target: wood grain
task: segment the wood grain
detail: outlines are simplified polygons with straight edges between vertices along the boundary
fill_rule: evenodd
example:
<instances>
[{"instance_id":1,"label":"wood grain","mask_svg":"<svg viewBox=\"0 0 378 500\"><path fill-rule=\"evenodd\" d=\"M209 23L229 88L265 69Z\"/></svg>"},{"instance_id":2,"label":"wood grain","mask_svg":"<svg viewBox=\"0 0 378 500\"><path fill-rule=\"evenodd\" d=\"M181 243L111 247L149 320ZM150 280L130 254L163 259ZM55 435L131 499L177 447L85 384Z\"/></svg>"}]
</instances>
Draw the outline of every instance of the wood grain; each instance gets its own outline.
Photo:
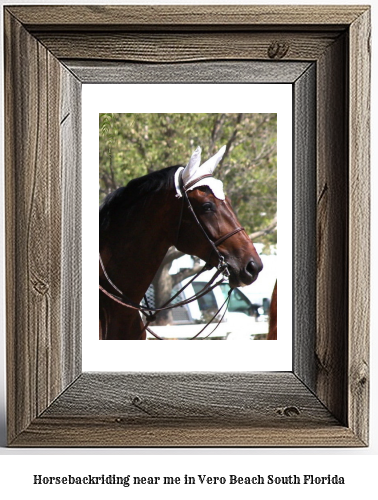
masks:
<instances>
[{"instance_id":1,"label":"wood grain","mask_svg":"<svg viewBox=\"0 0 378 500\"><path fill-rule=\"evenodd\" d=\"M274 83L278 81L282 83L292 83L304 73L311 63L303 62L286 62L232 61L200 62L180 64L143 64L120 62L115 63L94 61L63 60L64 65L83 83L87 84L96 83L142 83L146 84L155 83L211 83L215 81L219 83Z\"/></svg>"},{"instance_id":2,"label":"wood grain","mask_svg":"<svg viewBox=\"0 0 378 500\"><path fill-rule=\"evenodd\" d=\"M6 235L7 255L13 257L13 266L7 266L7 333L9 378L8 401L13 416L8 422L9 435L14 437L61 392L60 376L56 371L60 347L60 299L59 294L61 263L59 230L61 225L60 168L55 168L59 163L59 123L50 120L46 109L49 102L51 115L59 109L59 63L15 20L6 15L5 73L7 92L5 110L6 129L5 152L7 160L6 171L6 188L7 208ZM23 47L22 54L17 50Z\"/></svg>"},{"instance_id":3,"label":"wood grain","mask_svg":"<svg viewBox=\"0 0 378 500\"><path fill-rule=\"evenodd\" d=\"M350 200L349 209L349 253L351 257L349 261L349 315L348 319L349 341L348 373L349 377L349 426L367 442L369 434L368 426L369 402L369 355L370 271L370 246L369 242L370 228L370 84L370 12L367 11L352 24L350 31L350 47L351 70L354 77L350 82L349 109L350 136L349 153Z\"/></svg>"},{"instance_id":4,"label":"wood grain","mask_svg":"<svg viewBox=\"0 0 378 500\"><path fill-rule=\"evenodd\" d=\"M296 81L293 87L294 131L293 203L294 211L293 266L294 266L293 281L294 351L294 371L311 390L315 391L317 375L316 359L314 355L315 349L317 320L316 311L316 217L316 82L316 65L312 64Z\"/></svg>"},{"instance_id":5,"label":"wood grain","mask_svg":"<svg viewBox=\"0 0 378 500\"><path fill-rule=\"evenodd\" d=\"M57 34L49 32L37 32L34 36L58 58L91 60L128 61L162 63L208 60L286 60L313 61L319 57L329 45L334 42L339 34L333 32L311 33L250 32L194 33L157 33L129 32L125 33L111 32L72 33L68 31Z\"/></svg>"},{"instance_id":6,"label":"wood grain","mask_svg":"<svg viewBox=\"0 0 378 500\"><path fill-rule=\"evenodd\" d=\"M81 233L82 229L81 218L81 190L82 186L81 157L81 82L61 65L60 139L61 153L60 160L62 180L61 194L62 198L62 243L61 280L62 320L61 356L64 361L64 369L61 373L63 387L69 385L81 372L82 349L81 342L81 312L82 308L81 271Z\"/></svg>"},{"instance_id":7,"label":"wood grain","mask_svg":"<svg viewBox=\"0 0 378 500\"><path fill-rule=\"evenodd\" d=\"M348 256L348 188L349 184L348 165L348 113L345 105L348 91L345 76L347 69L347 35L340 37L319 60L317 68L318 79L317 98L318 102L317 117L317 206L317 334L315 347L318 373L316 393L339 420L347 424L347 381L348 373L347 358L348 340L346 335L348 316L348 259L353 257Z\"/></svg>"},{"instance_id":8,"label":"wood grain","mask_svg":"<svg viewBox=\"0 0 378 500\"><path fill-rule=\"evenodd\" d=\"M6 7L30 30L37 30L42 28L48 28L54 30L61 28L74 30L86 28L99 29L104 26L121 29L130 29L139 30L154 27L169 29L186 29L211 26L220 27L222 31L232 26L237 27L247 27L251 29L258 29L265 26L269 29L279 26L295 28L304 26L309 27L326 25L338 28L348 26L366 10L367 6L315 6L293 5L288 6L270 5L225 5L213 7L200 5L128 6L51 6L47 5L30 7L20 6Z\"/></svg>"},{"instance_id":9,"label":"wood grain","mask_svg":"<svg viewBox=\"0 0 378 500\"><path fill-rule=\"evenodd\" d=\"M185 373L154 374L143 373L116 374L110 373L85 373L56 401L45 411L43 417L86 417L93 416L121 418L128 421L144 423L148 426L150 421L181 420L190 423L199 420L237 422L266 426L284 424L290 426L293 422L307 424L331 423L337 425L337 421L329 412L293 373L273 373L255 374L251 385L251 373ZM263 423L261 417L264 413Z\"/></svg>"},{"instance_id":10,"label":"wood grain","mask_svg":"<svg viewBox=\"0 0 378 500\"><path fill-rule=\"evenodd\" d=\"M342 426L294 374L286 373L255 374L251 385L251 375L238 373L220 374L197 373L191 374L93 374L84 374L23 433L18 436L13 445L18 446L32 446L37 436L41 446L66 446L69 442L82 446L101 446L106 432L106 443L110 446L277 446L291 446L298 443L298 436L303 446L334 446L336 442L342 446L360 446L361 442L349 431Z\"/></svg>"},{"instance_id":11,"label":"wood grain","mask_svg":"<svg viewBox=\"0 0 378 500\"><path fill-rule=\"evenodd\" d=\"M151 425L147 428L143 425L136 425L131 427L113 419L94 417L95 418L69 420L60 418L33 421L27 430L23 433L13 442L11 446L32 447L38 446L51 447L65 447L69 446L82 447L177 447L189 448L200 447L290 447L298 446L307 447L359 447L363 445L356 435L347 427L322 425L312 427L284 428L271 428L242 425L231 425L207 422L202 425L191 425L184 422L173 423L167 420L164 424Z\"/></svg>"},{"instance_id":12,"label":"wood grain","mask_svg":"<svg viewBox=\"0 0 378 500\"><path fill-rule=\"evenodd\" d=\"M78 289L72 286L68 293L62 294L62 284L69 280L67 265L80 254L77 248L73 255L69 249L70 235L62 233L62 226L66 227L66 209L70 203L64 193L72 199L73 193L67 185L68 167L63 173L61 161L61 108L62 74L67 72L57 60L11 16L6 15L5 74L7 91L5 104L6 130L5 144L6 166L6 248L9 265L7 269L7 345L8 379L8 433L11 440L51 403L80 372L75 354L72 346L78 339L72 336L73 329L63 311L66 298L77 303L80 296L74 294ZM78 327L78 318L70 312L70 321L76 322L76 332ZM67 350L76 360L72 363L67 355ZM78 167L78 162L70 164L72 170ZM80 276L75 276L76 283L80 282ZM77 133L73 126L70 133Z\"/></svg>"}]
</instances>

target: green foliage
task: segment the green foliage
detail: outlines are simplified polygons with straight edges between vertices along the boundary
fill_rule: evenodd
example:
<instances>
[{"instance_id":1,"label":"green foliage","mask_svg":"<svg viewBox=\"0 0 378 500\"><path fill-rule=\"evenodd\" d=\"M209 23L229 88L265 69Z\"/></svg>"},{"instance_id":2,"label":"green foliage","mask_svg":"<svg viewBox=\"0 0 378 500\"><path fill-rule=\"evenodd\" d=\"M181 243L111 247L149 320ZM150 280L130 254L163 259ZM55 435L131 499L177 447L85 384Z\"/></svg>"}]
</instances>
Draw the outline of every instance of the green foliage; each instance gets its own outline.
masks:
<instances>
[{"instance_id":1,"label":"green foliage","mask_svg":"<svg viewBox=\"0 0 378 500\"><path fill-rule=\"evenodd\" d=\"M277 114L113 114L105 113L100 115L100 201L110 192L134 178L168 166L187 163L194 149L198 146L202 147L202 159L206 160L225 144L228 148L221 164L217 167L216 176L224 182L225 192L230 198L240 221L249 234L267 227L276 214L277 182L277 159L276 144ZM261 237L258 240L267 244L276 242L276 231Z\"/></svg>"}]
</instances>

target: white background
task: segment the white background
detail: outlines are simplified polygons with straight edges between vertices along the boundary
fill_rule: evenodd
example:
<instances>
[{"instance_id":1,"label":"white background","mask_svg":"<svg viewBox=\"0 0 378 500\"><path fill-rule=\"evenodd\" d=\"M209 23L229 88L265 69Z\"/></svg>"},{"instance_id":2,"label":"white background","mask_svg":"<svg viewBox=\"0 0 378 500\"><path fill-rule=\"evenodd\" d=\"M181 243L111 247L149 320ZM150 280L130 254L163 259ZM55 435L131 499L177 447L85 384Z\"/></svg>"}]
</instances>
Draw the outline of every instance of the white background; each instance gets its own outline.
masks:
<instances>
[{"instance_id":1,"label":"white background","mask_svg":"<svg viewBox=\"0 0 378 500\"><path fill-rule=\"evenodd\" d=\"M207 497L211 494L222 495L237 495L239 499L249 499L264 495L302 500L304 495L310 500L319 498L332 499L339 495L342 499L372 498L376 489L378 419L377 402L377 367L378 272L375 258L378 254L377 205L375 193L378 188L377 171L374 167L377 163L377 141L372 142L372 228L371 251L372 259L371 332L371 434L370 447L365 449L184 449L105 449L87 450L83 449L55 450L9 450L5 448L4 397L1 407L0 489L4 498L23 496L30 498L48 499L55 498L80 498L89 494L93 498L99 498L111 494L114 499L129 497L145 499L154 497L177 498ZM173 486L157 489L149 487L138 490L126 489L120 486L100 487L94 489L32 486L33 474L55 475L70 474L103 474L166 475L203 474L220 475L237 474L245 476L260 473L282 475L307 473L320 475L333 474L345 475L347 486L311 486L247 487L179 487ZM374 27L377 22L376 10L373 6L372 15L373 26L372 53L373 60L372 89L377 89L376 66L377 39ZM372 137L377 137L377 100L373 91L372 96ZM360 1L323 1L322 4L366 4ZM2 323L1 357L4 361L4 319ZM240 0L236 2L208 1L207 4L253 3ZM259 4L284 4L289 2L277 0L273 2L259 1ZM3 249L2 247L1 277L3 282L4 272ZM89 3L88 1L67 1L62 4ZM5 388L4 375L2 371L0 390ZM292 0L291 4L313 4L314 2L300 2ZM1 304L1 313L4 313L4 297ZM91 4L106 3L92 0ZM13 0L11 4L26 3ZM126 3L113 0L113 4ZM5 223L1 219L2 231ZM141 3L134 0L133 4Z\"/></svg>"},{"instance_id":2,"label":"white background","mask_svg":"<svg viewBox=\"0 0 378 500\"><path fill-rule=\"evenodd\" d=\"M292 371L292 268L290 264L292 257L292 160L291 156L292 138L292 85L234 84L197 85L189 84L158 84L148 86L148 93L145 85L83 85L83 175L85 188L83 196L83 371ZM276 342L250 342L155 342L121 341L103 342L98 340L98 317L95 313L93 304L98 304L97 277L93 270L98 268L98 227L98 132L99 112L208 113L222 112L267 113L277 113L278 123L278 281L285 284L285 292L279 295L278 306L278 326L280 333ZM183 163L188 161L193 151L188 151L188 157L183 159Z\"/></svg>"}]
</instances>

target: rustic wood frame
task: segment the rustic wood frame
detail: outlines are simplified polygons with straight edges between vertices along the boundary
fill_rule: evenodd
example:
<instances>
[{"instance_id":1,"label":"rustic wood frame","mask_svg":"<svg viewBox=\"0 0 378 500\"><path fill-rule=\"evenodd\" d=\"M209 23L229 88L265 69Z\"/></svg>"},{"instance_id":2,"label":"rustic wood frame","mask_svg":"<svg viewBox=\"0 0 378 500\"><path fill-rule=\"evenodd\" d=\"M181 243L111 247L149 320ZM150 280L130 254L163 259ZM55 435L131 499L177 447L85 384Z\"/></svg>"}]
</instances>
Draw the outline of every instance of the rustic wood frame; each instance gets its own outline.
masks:
<instances>
[{"instance_id":1,"label":"rustic wood frame","mask_svg":"<svg viewBox=\"0 0 378 500\"><path fill-rule=\"evenodd\" d=\"M370 8L361 6L191 6L5 6L5 109L7 325L7 375L8 441L10 446L368 446L369 342L369 192ZM85 75L101 75L101 68L120 67L127 60L134 68L146 65L251 60L283 65L296 61L312 63L294 93L297 109L310 112L296 123L295 164L295 223L304 235L296 239L294 252L299 261L294 271L295 286L300 290L295 303L294 363L292 372L279 373L113 374L81 373L80 328L80 222L76 215L80 210L80 87Z\"/></svg>"}]
</instances>

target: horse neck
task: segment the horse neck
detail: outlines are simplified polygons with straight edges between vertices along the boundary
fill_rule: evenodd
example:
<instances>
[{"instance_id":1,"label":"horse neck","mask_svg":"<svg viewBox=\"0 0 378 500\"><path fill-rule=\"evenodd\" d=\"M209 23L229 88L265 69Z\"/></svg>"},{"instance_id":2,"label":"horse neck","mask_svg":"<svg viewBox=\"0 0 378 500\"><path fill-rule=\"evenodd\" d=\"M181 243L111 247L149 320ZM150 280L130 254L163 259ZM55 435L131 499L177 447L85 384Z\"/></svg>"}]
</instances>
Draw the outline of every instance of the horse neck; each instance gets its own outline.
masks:
<instances>
[{"instance_id":1,"label":"horse neck","mask_svg":"<svg viewBox=\"0 0 378 500\"><path fill-rule=\"evenodd\" d=\"M143 297L154 277L170 246L174 245L179 217L178 203L173 194L166 196L157 193L144 200L140 206L134 205L118 227L111 227L106 236L100 234L100 245L105 267L110 278L119 289L131 300L139 302Z\"/></svg>"}]
</instances>

